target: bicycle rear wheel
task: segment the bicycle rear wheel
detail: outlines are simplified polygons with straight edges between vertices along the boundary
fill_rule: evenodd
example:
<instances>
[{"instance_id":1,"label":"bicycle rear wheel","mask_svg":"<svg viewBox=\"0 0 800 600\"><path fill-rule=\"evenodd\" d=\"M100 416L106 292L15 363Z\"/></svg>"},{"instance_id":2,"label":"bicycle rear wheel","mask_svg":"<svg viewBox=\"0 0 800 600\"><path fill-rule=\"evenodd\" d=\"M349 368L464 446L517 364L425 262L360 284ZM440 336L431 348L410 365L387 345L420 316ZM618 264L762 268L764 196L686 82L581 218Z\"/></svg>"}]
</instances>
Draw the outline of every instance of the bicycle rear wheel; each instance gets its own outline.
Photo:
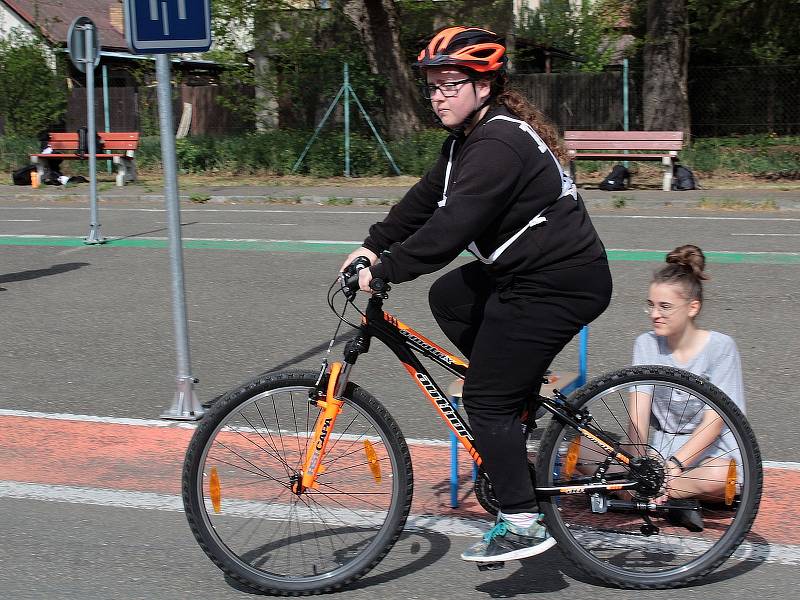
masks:
<instances>
[{"instance_id":1,"label":"bicycle rear wheel","mask_svg":"<svg viewBox=\"0 0 800 600\"><path fill-rule=\"evenodd\" d=\"M537 487L562 487L604 479L608 482L637 480L639 484L634 492L564 495L538 499L546 524L567 557L592 576L621 588L648 589L678 587L705 575L726 560L742 542L755 518L761 497L763 480L761 458L755 436L742 413L725 394L707 381L685 371L657 366L636 366L601 376L577 391L570 403L591 415L590 425L621 444L623 448L646 461L646 469L635 474L628 466L614 461L603 474L597 473L609 455L577 431L554 418L542 440L537 466ZM723 423L715 442L696 454L681 477L665 480L666 461L701 425L709 428L715 414ZM633 403L649 397L651 411L668 409L675 418L669 433L658 426L659 421L651 416L647 438L633 440L634 433L630 426ZM665 510L663 506L677 506L682 501L696 515L702 515L702 531L692 531L685 521L686 509ZM666 504L656 507L654 500L669 494Z\"/></svg>"},{"instance_id":2,"label":"bicycle rear wheel","mask_svg":"<svg viewBox=\"0 0 800 600\"><path fill-rule=\"evenodd\" d=\"M352 383L346 389L343 409L336 419L315 487L297 495L291 488L303 466L308 445L313 443L314 425L320 409L309 402L309 392L317 379L314 373L296 372L263 375L220 399L204 416L187 450L182 479L185 511L192 531L206 554L228 575L256 589L280 596L334 591L363 575L384 557L400 535L411 505L413 481L410 453L397 423L376 399Z\"/></svg>"}]
</instances>

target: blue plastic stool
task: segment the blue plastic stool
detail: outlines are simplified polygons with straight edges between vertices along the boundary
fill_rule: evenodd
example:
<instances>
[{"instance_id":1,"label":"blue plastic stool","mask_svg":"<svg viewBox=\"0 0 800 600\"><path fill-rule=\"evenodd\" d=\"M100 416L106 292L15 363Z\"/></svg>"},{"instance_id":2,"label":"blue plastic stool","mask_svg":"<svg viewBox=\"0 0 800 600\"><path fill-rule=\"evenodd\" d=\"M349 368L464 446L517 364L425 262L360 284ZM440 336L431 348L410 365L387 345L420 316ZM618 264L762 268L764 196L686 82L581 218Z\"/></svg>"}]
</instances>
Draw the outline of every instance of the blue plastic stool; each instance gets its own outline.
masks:
<instances>
[{"instance_id":1,"label":"blue plastic stool","mask_svg":"<svg viewBox=\"0 0 800 600\"><path fill-rule=\"evenodd\" d=\"M578 373L576 377L565 385L559 386L560 392L567 395L585 384L587 379L587 363L589 327L585 325L581 330L579 336ZM458 458L459 443L455 434L450 432L451 459L450 478L450 508L455 508L459 507L458 492L459 485ZM454 408L458 409L460 396L451 394L449 399ZM473 471L472 476L473 482L477 477L478 469L477 464L473 464Z\"/></svg>"}]
</instances>

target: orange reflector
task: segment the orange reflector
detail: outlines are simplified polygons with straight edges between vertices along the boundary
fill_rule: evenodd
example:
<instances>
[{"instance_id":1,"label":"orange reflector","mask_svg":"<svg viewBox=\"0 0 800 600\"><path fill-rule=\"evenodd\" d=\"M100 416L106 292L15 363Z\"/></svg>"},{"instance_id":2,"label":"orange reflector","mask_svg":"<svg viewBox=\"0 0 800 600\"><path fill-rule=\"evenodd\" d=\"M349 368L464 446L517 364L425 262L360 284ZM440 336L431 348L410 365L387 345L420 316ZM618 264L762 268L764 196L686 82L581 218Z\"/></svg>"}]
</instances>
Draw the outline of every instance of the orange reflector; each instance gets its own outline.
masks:
<instances>
[{"instance_id":1,"label":"orange reflector","mask_svg":"<svg viewBox=\"0 0 800 600\"><path fill-rule=\"evenodd\" d=\"M381 483L381 470L377 455L370 441L365 439L364 441L365 453L374 479L376 483Z\"/></svg>"},{"instance_id":2,"label":"orange reflector","mask_svg":"<svg viewBox=\"0 0 800 600\"><path fill-rule=\"evenodd\" d=\"M735 459L731 459L729 463L725 488L725 505L732 506L736 494L737 478L737 465Z\"/></svg>"},{"instance_id":3,"label":"orange reflector","mask_svg":"<svg viewBox=\"0 0 800 600\"><path fill-rule=\"evenodd\" d=\"M575 470L577 464L580 451L580 436L576 436L570 443L562 472L562 475L567 478L571 478Z\"/></svg>"},{"instance_id":4,"label":"orange reflector","mask_svg":"<svg viewBox=\"0 0 800 600\"><path fill-rule=\"evenodd\" d=\"M216 467L212 467L210 470L209 483L209 492L214 512L219 514L221 511L221 488L218 473Z\"/></svg>"}]
</instances>

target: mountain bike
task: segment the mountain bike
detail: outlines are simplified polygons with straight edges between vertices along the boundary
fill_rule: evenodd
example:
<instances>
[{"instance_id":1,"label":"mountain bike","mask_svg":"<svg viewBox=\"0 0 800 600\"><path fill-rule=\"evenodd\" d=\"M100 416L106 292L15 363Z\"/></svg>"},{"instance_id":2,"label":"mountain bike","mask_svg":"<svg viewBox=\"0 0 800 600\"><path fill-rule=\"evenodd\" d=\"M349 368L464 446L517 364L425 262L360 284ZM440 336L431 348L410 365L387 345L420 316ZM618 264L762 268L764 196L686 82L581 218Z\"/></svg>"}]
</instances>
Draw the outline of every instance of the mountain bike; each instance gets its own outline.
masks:
<instances>
[{"instance_id":1,"label":"mountain bike","mask_svg":"<svg viewBox=\"0 0 800 600\"><path fill-rule=\"evenodd\" d=\"M402 533L412 504L413 480L411 453L397 422L379 400L349 379L355 364L376 337L391 350L478 466L482 462L468 423L419 360L422 356L463 380L469 364L383 310L391 286L376 279L364 312L356 305L357 270L366 265L357 259L328 290L328 305L340 319L320 370L266 373L218 398L204 415L187 450L182 477L183 501L190 526L203 551L228 575L253 588L276 595L294 595L334 591L358 579L384 558ZM721 565L743 541L758 511L763 480L760 452L753 432L741 411L716 386L688 372L661 366L636 366L601 375L566 397L556 389L550 397L537 396L528 403L528 414L545 411L550 421L529 459L539 506L550 532L567 558L594 578L617 587L643 589L679 587L697 579ZM668 474L672 448L701 427L715 427L716 452L711 459L699 451L679 478ZM649 400L651 408L686 416L665 431L653 414L643 430L633 428L635 404ZM481 505L491 513L497 512L490 479L481 469L474 488ZM330 353L342 324L351 325L357 332L345 345L343 361L331 362ZM677 516L690 510L702 516L702 531L689 531ZM682 499L682 485L706 486L699 499ZM361 314L356 324L345 316L348 308ZM531 430L537 426L529 417L524 426ZM342 311L334 304L341 293Z\"/></svg>"}]
</instances>

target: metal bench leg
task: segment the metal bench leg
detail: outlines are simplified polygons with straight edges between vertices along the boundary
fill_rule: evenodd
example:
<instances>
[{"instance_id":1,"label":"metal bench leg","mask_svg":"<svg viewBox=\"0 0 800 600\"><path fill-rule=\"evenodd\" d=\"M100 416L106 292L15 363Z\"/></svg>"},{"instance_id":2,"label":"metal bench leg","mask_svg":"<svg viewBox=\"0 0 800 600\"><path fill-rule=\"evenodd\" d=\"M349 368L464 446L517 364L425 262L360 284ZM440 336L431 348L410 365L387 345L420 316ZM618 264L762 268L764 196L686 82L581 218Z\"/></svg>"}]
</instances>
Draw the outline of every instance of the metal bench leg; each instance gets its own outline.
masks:
<instances>
[{"instance_id":1,"label":"metal bench leg","mask_svg":"<svg viewBox=\"0 0 800 600\"><path fill-rule=\"evenodd\" d=\"M662 191L671 191L671 187L673 175L674 165L674 157L662 157L662 163L664 167L663 180Z\"/></svg>"},{"instance_id":2,"label":"metal bench leg","mask_svg":"<svg viewBox=\"0 0 800 600\"><path fill-rule=\"evenodd\" d=\"M136 181L137 176L135 164L134 160L131 158L123 156L114 157L114 162L117 166L116 185L119 187L123 187L126 182L131 182Z\"/></svg>"},{"instance_id":3,"label":"metal bench leg","mask_svg":"<svg viewBox=\"0 0 800 600\"><path fill-rule=\"evenodd\" d=\"M115 159L117 166L116 184L118 187L122 187L125 185L126 177L126 168L125 161L121 160Z\"/></svg>"}]
</instances>

